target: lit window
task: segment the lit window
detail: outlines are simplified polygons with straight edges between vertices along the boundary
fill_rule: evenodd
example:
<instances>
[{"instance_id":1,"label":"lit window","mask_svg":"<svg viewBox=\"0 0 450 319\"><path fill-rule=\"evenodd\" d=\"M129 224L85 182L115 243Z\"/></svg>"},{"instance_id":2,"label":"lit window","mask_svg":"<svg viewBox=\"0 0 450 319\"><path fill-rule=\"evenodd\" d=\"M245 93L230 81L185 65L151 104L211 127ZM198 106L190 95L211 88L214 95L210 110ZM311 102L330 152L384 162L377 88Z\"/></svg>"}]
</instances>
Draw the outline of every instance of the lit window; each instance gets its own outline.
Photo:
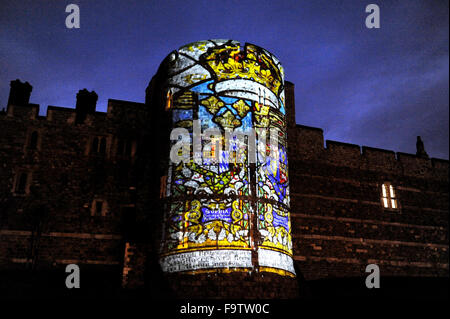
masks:
<instances>
[{"instance_id":1,"label":"lit window","mask_svg":"<svg viewBox=\"0 0 450 319\"><path fill-rule=\"evenodd\" d=\"M389 183L386 183L382 184L382 197L383 207L386 208L397 209L398 207L396 195L394 187Z\"/></svg>"},{"instance_id":2,"label":"lit window","mask_svg":"<svg viewBox=\"0 0 450 319\"><path fill-rule=\"evenodd\" d=\"M172 94L170 90L167 91L166 100L166 104L165 109L168 110L172 108Z\"/></svg>"}]
</instances>

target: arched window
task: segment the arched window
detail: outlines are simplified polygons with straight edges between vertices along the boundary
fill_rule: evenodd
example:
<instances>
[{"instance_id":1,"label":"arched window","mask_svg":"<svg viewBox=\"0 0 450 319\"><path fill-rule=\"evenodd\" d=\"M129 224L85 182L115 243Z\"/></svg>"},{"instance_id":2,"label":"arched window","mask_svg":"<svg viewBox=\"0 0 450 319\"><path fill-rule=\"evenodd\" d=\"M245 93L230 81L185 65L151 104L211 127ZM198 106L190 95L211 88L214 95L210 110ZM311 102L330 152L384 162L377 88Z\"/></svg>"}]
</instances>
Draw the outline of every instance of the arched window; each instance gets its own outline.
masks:
<instances>
[{"instance_id":1,"label":"arched window","mask_svg":"<svg viewBox=\"0 0 450 319\"><path fill-rule=\"evenodd\" d=\"M92 140L90 150L90 154L105 156L107 149L107 137L103 136L96 136L92 138Z\"/></svg>"},{"instance_id":2,"label":"arched window","mask_svg":"<svg viewBox=\"0 0 450 319\"><path fill-rule=\"evenodd\" d=\"M117 144L117 155L120 156L126 157L130 157L133 155L133 151L135 151L135 141L132 139L118 139Z\"/></svg>"},{"instance_id":3,"label":"arched window","mask_svg":"<svg viewBox=\"0 0 450 319\"><path fill-rule=\"evenodd\" d=\"M101 154L105 154L106 150L106 141L105 137L102 137L100 141L99 153Z\"/></svg>"},{"instance_id":4,"label":"arched window","mask_svg":"<svg viewBox=\"0 0 450 319\"><path fill-rule=\"evenodd\" d=\"M97 153L98 149L98 147L99 141L97 137L94 137L92 144L92 147L91 152L93 153Z\"/></svg>"},{"instance_id":5,"label":"arched window","mask_svg":"<svg viewBox=\"0 0 450 319\"><path fill-rule=\"evenodd\" d=\"M132 141L128 139L126 142L126 146L125 153L126 156L131 156L132 150Z\"/></svg>"},{"instance_id":6,"label":"arched window","mask_svg":"<svg viewBox=\"0 0 450 319\"><path fill-rule=\"evenodd\" d=\"M91 216L106 216L108 210L108 206L106 201L102 199L94 199L91 206Z\"/></svg>"},{"instance_id":7,"label":"arched window","mask_svg":"<svg viewBox=\"0 0 450 319\"><path fill-rule=\"evenodd\" d=\"M103 202L101 201L96 201L95 204L95 214L97 215L101 215L102 213L103 206Z\"/></svg>"},{"instance_id":8,"label":"arched window","mask_svg":"<svg viewBox=\"0 0 450 319\"><path fill-rule=\"evenodd\" d=\"M28 178L29 174L26 172L19 172L16 178L16 182L14 190L15 193L20 194L25 194L27 191Z\"/></svg>"},{"instance_id":9,"label":"arched window","mask_svg":"<svg viewBox=\"0 0 450 319\"><path fill-rule=\"evenodd\" d=\"M117 151L117 155L122 155L124 151L124 140L120 139L119 141L118 139Z\"/></svg>"},{"instance_id":10,"label":"arched window","mask_svg":"<svg viewBox=\"0 0 450 319\"><path fill-rule=\"evenodd\" d=\"M34 150L37 149L38 139L38 132L36 131L34 131L31 133L29 145L29 149L30 149Z\"/></svg>"}]
</instances>

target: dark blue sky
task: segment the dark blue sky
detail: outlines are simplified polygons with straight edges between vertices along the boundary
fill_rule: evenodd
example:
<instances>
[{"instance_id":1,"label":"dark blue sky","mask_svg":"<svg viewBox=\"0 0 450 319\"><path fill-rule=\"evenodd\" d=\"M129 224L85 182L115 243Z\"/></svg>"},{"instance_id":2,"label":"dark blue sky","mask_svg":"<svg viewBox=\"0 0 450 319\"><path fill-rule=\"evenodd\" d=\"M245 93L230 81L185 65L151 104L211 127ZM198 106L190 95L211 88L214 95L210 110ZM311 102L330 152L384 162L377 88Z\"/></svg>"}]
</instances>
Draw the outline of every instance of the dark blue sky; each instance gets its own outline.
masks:
<instances>
[{"instance_id":1,"label":"dark blue sky","mask_svg":"<svg viewBox=\"0 0 450 319\"><path fill-rule=\"evenodd\" d=\"M229 38L262 46L276 55L284 66L287 80L296 83L296 121L300 124L323 128L326 139L394 150L402 152L415 153L416 135L422 135L428 155L449 159L449 9L447 0L419 1L406 0L398 1L316 1L283 0L233 1L159 1L77 1L73 0L19 1L0 0L0 108L6 106L10 81L17 78L33 84L31 102L41 104L41 113L45 114L47 105L74 107L76 91L83 88L96 91L99 95L98 110L105 112L108 98L120 99L143 102L147 84L162 60L170 51L193 41L217 38ZM381 8L381 29L367 29L365 25L365 6L376 2ZM81 16L81 29L67 29L65 25L65 6L71 3L79 4Z\"/></svg>"}]
</instances>

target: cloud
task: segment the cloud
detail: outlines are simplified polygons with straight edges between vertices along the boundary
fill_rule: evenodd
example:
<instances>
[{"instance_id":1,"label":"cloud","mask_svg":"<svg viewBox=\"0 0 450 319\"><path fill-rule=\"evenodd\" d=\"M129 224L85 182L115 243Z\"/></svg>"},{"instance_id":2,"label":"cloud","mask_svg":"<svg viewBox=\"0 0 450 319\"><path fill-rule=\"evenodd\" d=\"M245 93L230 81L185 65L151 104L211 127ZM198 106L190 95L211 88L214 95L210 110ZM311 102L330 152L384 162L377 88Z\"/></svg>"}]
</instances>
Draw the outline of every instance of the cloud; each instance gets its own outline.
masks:
<instances>
[{"instance_id":1,"label":"cloud","mask_svg":"<svg viewBox=\"0 0 450 319\"><path fill-rule=\"evenodd\" d=\"M47 104L74 107L76 92L84 87L99 94L98 109L105 111L108 97L143 102L145 88L161 62L168 53L186 43L211 38L231 38L260 45L272 52L279 58L286 70L287 80L295 83L297 123L324 128L326 138L399 151L414 152L415 136L422 134L429 156L448 158L448 1L396 1L380 3L381 15L381 29L365 29L365 3L357 1L246 1L132 1L80 1L81 27L78 31L65 29L65 3L27 1L5 5L0 12L0 57L0 103L6 106L9 90L9 81L19 78L30 82L34 87L31 100L44 110Z\"/></svg>"}]
</instances>

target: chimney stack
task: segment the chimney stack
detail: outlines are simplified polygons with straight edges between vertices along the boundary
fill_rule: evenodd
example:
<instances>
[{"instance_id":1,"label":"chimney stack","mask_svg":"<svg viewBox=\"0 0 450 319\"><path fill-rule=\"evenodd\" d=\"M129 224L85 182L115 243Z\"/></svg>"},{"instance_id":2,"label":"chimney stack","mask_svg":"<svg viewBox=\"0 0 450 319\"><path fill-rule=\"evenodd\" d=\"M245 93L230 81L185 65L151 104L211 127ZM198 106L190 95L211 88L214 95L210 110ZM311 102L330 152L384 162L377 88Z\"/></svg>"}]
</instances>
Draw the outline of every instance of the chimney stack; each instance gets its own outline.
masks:
<instances>
[{"instance_id":1,"label":"chimney stack","mask_svg":"<svg viewBox=\"0 0 450 319\"><path fill-rule=\"evenodd\" d=\"M98 95L94 91L90 92L86 89L83 89L78 92L76 96L77 99L76 104L76 123L79 124L83 123L86 118L87 114L91 114L95 113L96 109L96 103L98 99Z\"/></svg>"},{"instance_id":2,"label":"chimney stack","mask_svg":"<svg viewBox=\"0 0 450 319\"><path fill-rule=\"evenodd\" d=\"M285 81L285 104L284 106L286 114L286 118L287 126L291 128L296 126L296 121L295 116L296 118L295 109L295 87L293 83L288 81Z\"/></svg>"},{"instance_id":3,"label":"chimney stack","mask_svg":"<svg viewBox=\"0 0 450 319\"><path fill-rule=\"evenodd\" d=\"M24 106L29 104L30 94L31 96L32 86L27 82L23 83L18 79L14 80L16 81L11 81L10 84L10 92L7 106L12 105Z\"/></svg>"}]
</instances>

